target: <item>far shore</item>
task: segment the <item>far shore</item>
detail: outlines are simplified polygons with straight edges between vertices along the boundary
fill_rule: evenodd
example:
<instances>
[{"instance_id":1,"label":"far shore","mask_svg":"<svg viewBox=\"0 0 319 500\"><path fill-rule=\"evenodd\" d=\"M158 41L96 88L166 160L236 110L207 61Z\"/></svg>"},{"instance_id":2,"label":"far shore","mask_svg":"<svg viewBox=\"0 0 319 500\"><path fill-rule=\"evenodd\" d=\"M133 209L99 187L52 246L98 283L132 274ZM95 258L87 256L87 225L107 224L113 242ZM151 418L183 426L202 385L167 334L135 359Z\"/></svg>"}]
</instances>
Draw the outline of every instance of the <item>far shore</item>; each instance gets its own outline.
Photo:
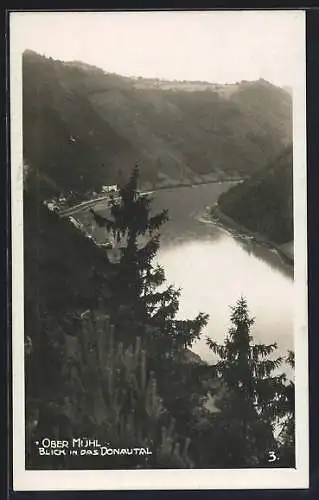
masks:
<instances>
[{"instance_id":1,"label":"far shore","mask_svg":"<svg viewBox=\"0 0 319 500\"><path fill-rule=\"evenodd\" d=\"M241 237L261 244L269 248L277 251L284 263L293 269L294 265L294 246L293 241L280 245L267 239L266 237L258 233L249 230L232 219L223 213L217 202L214 206L209 208L205 214L206 222L218 223L225 229L232 232L234 231Z\"/></svg>"}]
</instances>

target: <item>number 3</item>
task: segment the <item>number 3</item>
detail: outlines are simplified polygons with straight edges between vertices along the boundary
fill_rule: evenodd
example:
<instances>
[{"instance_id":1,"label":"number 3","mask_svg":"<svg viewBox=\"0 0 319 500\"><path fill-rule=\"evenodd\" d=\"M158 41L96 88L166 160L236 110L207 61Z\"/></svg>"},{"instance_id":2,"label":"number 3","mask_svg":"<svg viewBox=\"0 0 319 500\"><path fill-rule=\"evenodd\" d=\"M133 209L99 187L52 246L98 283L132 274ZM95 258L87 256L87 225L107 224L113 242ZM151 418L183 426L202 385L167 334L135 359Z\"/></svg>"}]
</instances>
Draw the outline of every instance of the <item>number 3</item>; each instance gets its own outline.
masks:
<instances>
[{"instance_id":1,"label":"number 3","mask_svg":"<svg viewBox=\"0 0 319 500\"><path fill-rule=\"evenodd\" d=\"M273 462L273 461L277 460L277 457L274 451L269 451L268 454L269 452L269 456L268 460L269 462Z\"/></svg>"}]
</instances>

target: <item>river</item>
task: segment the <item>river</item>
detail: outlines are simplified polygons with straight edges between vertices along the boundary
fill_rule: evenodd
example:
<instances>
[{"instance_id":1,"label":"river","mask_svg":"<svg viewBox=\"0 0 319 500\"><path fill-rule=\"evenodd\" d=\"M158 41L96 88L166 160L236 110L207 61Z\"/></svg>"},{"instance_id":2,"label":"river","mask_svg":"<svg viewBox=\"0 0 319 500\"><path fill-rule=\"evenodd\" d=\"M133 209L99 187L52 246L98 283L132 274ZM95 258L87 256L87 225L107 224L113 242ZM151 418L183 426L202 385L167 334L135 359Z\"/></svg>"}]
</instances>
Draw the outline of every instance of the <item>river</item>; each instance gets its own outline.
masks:
<instances>
[{"instance_id":1,"label":"river","mask_svg":"<svg viewBox=\"0 0 319 500\"><path fill-rule=\"evenodd\" d=\"M291 268L287 267L277 252L256 242L243 240L219 225L202 221L206 206L212 206L222 192L227 190L234 184L230 182L204 184L192 187L183 187L160 190L153 193L153 212L168 208L170 221L161 228L161 245L157 260L164 268L167 284L172 284L181 289L180 304L178 319L192 319L200 312L209 313L210 319L201 337L193 346L192 350L208 363L216 361L216 357L206 344L206 336L222 343L230 326L230 307L243 295L247 300L250 314L255 318L252 334L256 342L278 344L278 355L285 355L288 349L293 349L293 281ZM96 205L97 212L104 205L103 201L100 207Z\"/></svg>"},{"instance_id":2,"label":"river","mask_svg":"<svg viewBox=\"0 0 319 500\"><path fill-rule=\"evenodd\" d=\"M250 313L256 320L251 332L257 342L268 343L278 342L278 354L285 354L288 349L293 349L293 281L292 274L276 252L255 242L243 241L216 224L203 222L202 216L205 211L205 206L212 205L222 192L230 188L233 183L226 182L199 186L157 191L154 195L154 209L168 208L170 220L163 228L161 238L161 247L158 257L158 263L164 267L167 283L181 288L180 306L178 317L182 319L195 317L201 310L211 316L200 340L195 343L192 350L207 362L215 362L215 355L207 348L206 335L222 343L230 326L230 308L242 294L247 300Z\"/></svg>"}]
</instances>

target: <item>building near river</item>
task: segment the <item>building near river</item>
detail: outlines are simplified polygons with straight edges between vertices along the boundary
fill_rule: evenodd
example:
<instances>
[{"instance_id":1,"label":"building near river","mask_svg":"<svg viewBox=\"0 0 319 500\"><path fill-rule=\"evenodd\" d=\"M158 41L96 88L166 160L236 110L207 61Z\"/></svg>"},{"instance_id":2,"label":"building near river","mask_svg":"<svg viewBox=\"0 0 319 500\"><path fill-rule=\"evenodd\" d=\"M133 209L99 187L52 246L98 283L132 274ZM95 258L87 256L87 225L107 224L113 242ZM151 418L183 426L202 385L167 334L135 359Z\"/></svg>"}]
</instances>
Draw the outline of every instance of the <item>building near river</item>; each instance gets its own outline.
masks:
<instances>
[{"instance_id":1,"label":"building near river","mask_svg":"<svg viewBox=\"0 0 319 500\"><path fill-rule=\"evenodd\" d=\"M102 186L102 192L105 193L110 193L114 192L114 193L118 192L118 186L116 185L106 185Z\"/></svg>"}]
</instances>

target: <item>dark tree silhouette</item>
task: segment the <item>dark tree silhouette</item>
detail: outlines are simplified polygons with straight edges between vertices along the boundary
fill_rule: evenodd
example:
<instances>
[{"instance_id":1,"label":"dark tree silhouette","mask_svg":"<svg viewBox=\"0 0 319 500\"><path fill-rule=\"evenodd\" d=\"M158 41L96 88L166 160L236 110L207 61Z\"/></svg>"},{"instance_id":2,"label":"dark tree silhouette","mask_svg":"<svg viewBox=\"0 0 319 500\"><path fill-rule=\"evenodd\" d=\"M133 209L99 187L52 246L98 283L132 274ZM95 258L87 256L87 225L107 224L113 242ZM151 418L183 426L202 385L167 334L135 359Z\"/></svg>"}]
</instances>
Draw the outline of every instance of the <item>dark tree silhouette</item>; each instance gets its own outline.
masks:
<instances>
[{"instance_id":1,"label":"dark tree silhouette","mask_svg":"<svg viewBox=\"0 0 319 500\"><path fill-rule=\"evenodd\" d=\"M112 320L115 326L121 326L120 330L125 332L128 328L131 336L134 331L136 335L142 335L150 350L158 358L176 357L176 353L185 350L199 335L208 318L206 314L200 313L195 319L183 321L175 319L179 306L180 290L170 286L164 289L165 277L163 268L153 263L160 246L160 228L168 219L168 211L164 210L156 214L151 214L151 207L152 199L138 191L138 183L139 173L137 165L133 170L128 183L119 189L119 196L112 196L110 202L109 216L101 215L92 210L96 222L100 227L104 227L113 246L109 253L114 258L114 253L117 253L117 261L114 265L112 293L113 291ZM131 340L124 337L123 342Z\"/></svg>"},{"instance_id":2,"label":"dark tree silhouette","mask_svg":"<svg viewBox=\"0 0 319 500\"><path fill-rule=\"evenodd\" d=\"M231 320L233 324L223 345L218 344L210 339L207 340L208 345L220 358L216 366L217 373L222 379L227 388L227 395L223 402L221 417L228 424L224 428L226 446L230 447L229 452L230 460L233 466L267 465L269 462L273 465L271 457L269 461L269 453L274 452L277 458L278 444L274 437L275 425L280 415L279 404L285 389L285 375L277 375L273 372L279 369L283 361L281 357L273 359L271 356L277 348L276 344L265 345L253 343L253 339L250 332L255 320L249 315L246 299L241 297L232 309Z\"/></svg>"}]
</instances>

